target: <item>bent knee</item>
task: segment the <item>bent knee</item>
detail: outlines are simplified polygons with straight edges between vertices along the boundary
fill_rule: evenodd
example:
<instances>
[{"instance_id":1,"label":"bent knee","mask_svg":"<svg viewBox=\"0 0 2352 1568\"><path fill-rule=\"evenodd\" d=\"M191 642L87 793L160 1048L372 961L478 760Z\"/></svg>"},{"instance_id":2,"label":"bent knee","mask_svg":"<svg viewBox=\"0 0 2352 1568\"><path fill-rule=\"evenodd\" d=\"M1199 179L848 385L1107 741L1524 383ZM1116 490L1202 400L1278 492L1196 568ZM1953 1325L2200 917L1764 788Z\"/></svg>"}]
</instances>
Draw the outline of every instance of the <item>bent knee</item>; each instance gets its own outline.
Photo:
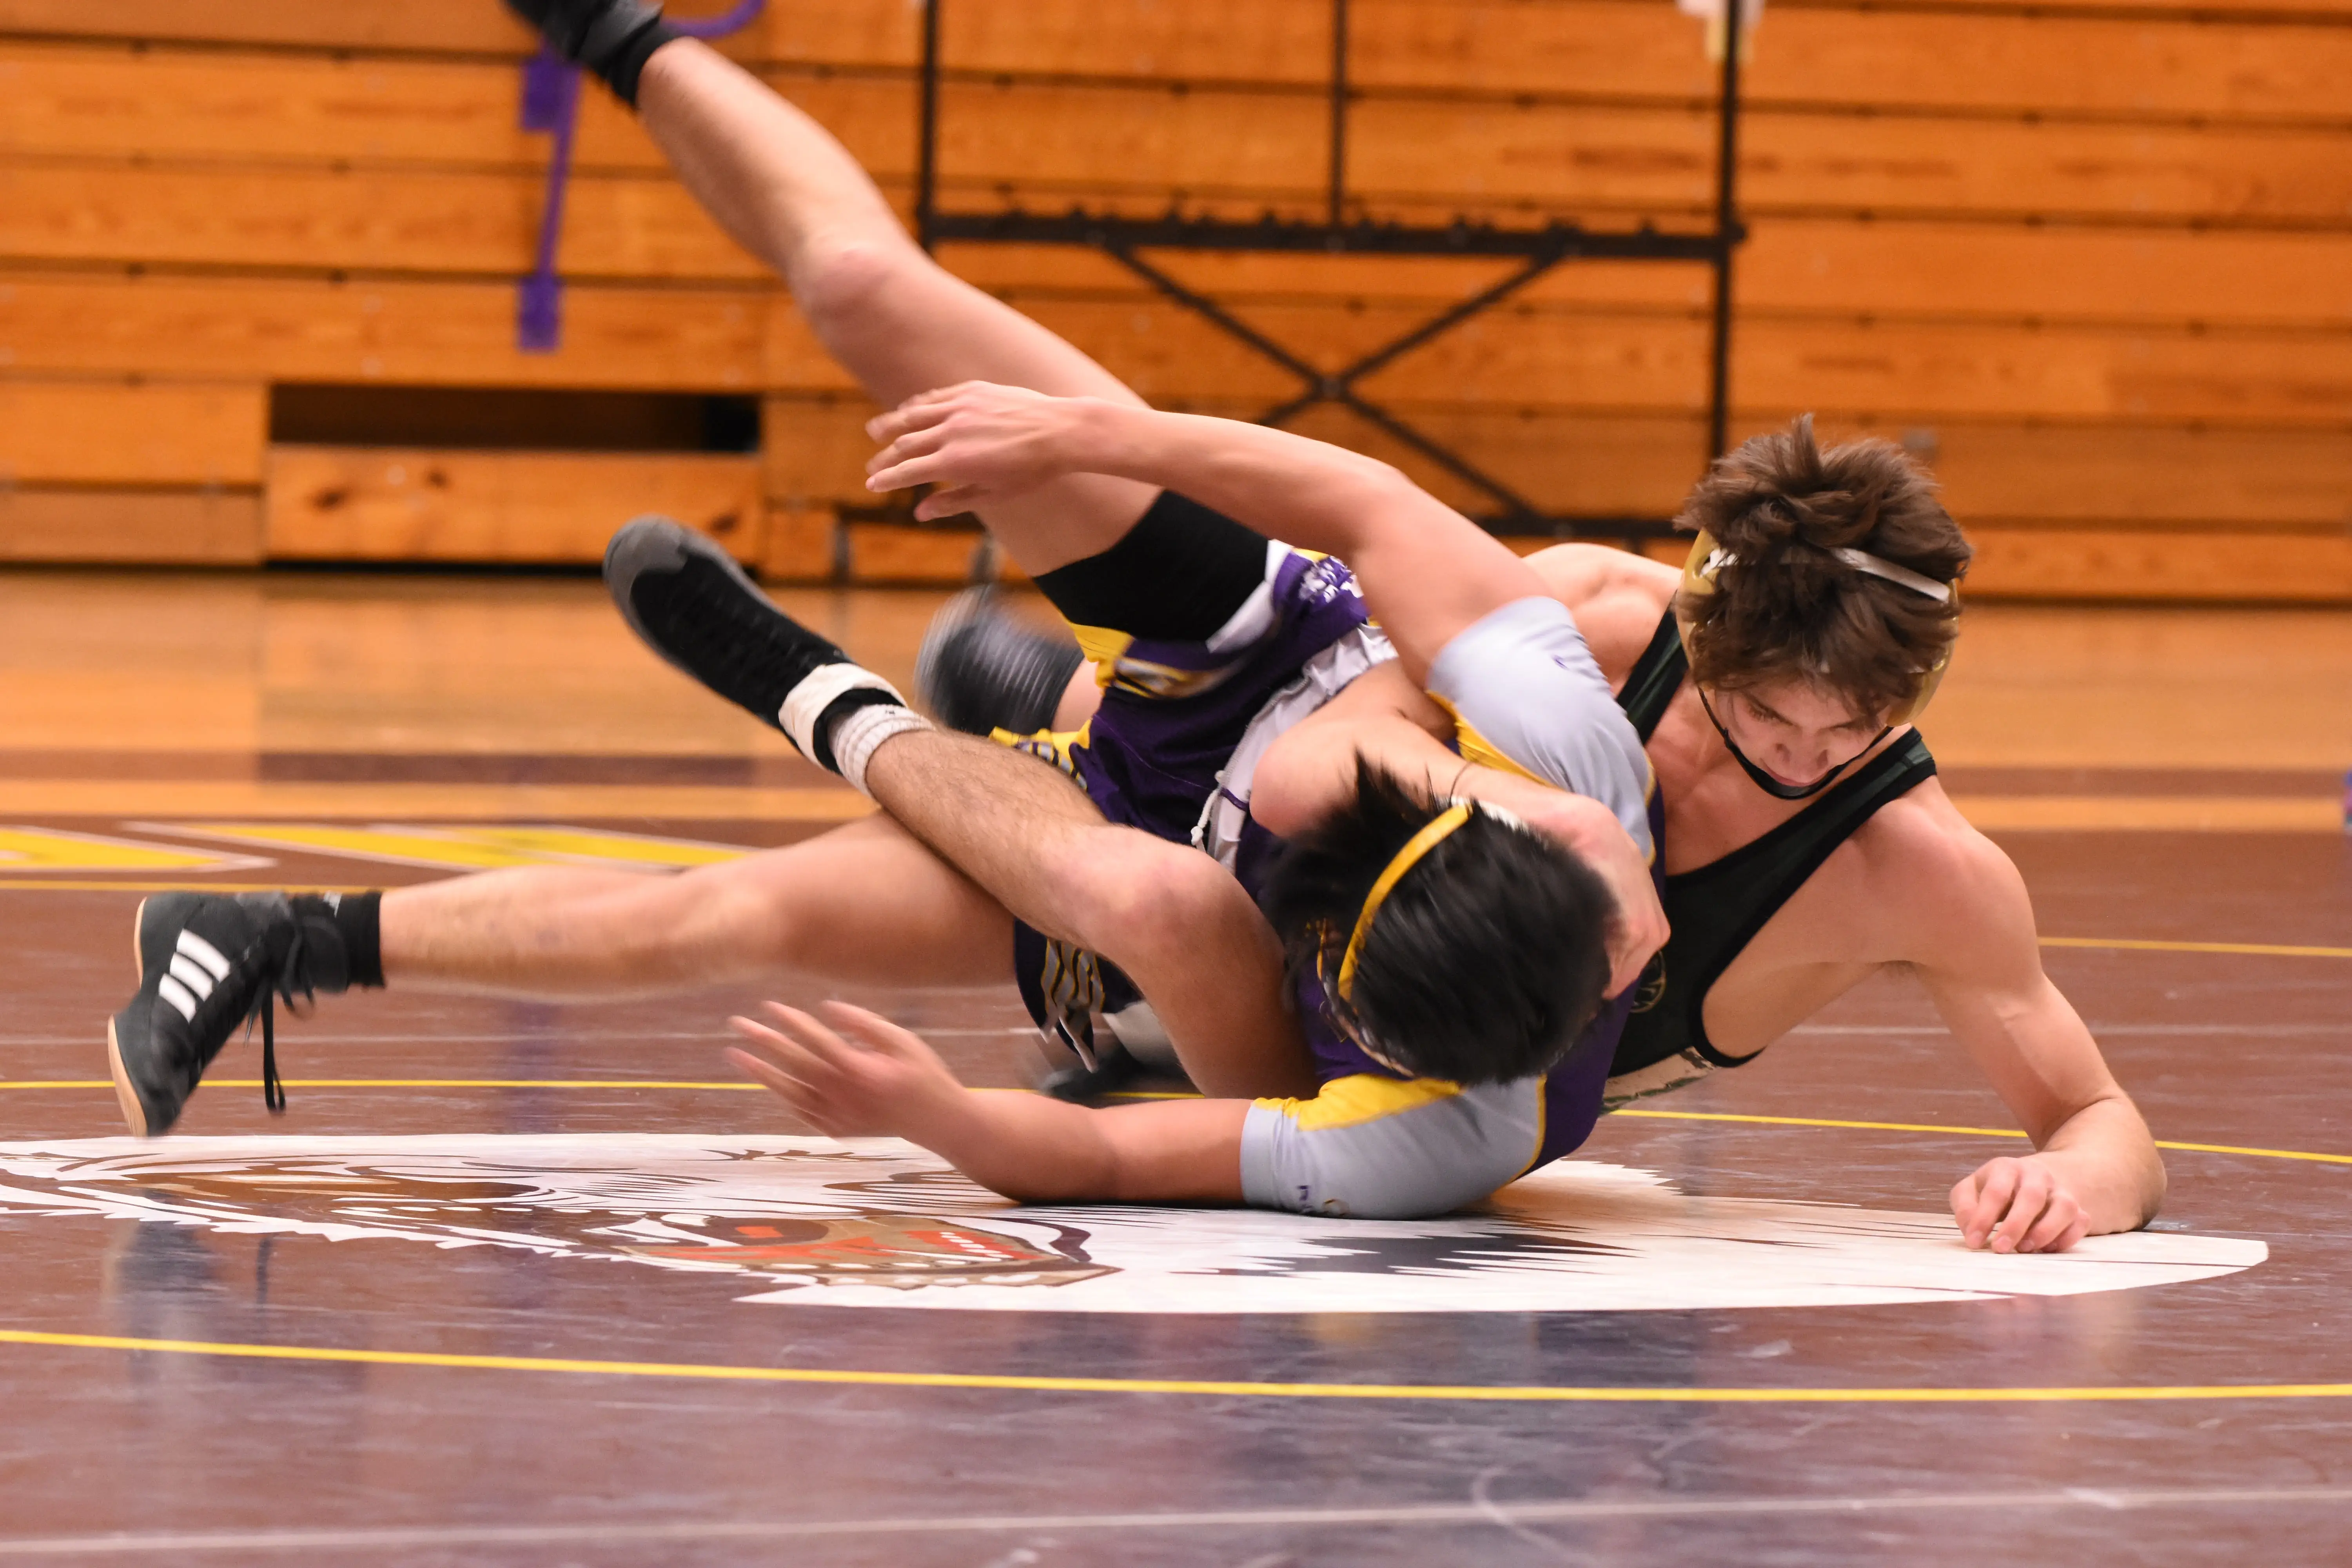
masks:
<instances>
[{"instance_id":1,"label":"bent knee","mask_svg":"<svg viewBox=\"0 0 2352 1568\"><path fill-rule=\"evenodd\" d=\"M1255 906L1229 872L1213 858L1196 849L1122 829L1105 841L1108 852L1088 857L1071 910L1082 944L1116 960L1170 944L1196 949L1202 934L1228 921L1255 919Z\"/></svg>"},{"instance_id":2,"label":"bent knee","mask_svg":"<svg viewBox=\"0 0 2352 1568\"><path fill-rule=\"evenodd\" d=\"M795 301L820 334L835 326L868 322L905 293L902 286L912 271L934 265L910 241L903 237L860 236L813 242L793 269L792 279Z\"/></svg>"}]
</instances>

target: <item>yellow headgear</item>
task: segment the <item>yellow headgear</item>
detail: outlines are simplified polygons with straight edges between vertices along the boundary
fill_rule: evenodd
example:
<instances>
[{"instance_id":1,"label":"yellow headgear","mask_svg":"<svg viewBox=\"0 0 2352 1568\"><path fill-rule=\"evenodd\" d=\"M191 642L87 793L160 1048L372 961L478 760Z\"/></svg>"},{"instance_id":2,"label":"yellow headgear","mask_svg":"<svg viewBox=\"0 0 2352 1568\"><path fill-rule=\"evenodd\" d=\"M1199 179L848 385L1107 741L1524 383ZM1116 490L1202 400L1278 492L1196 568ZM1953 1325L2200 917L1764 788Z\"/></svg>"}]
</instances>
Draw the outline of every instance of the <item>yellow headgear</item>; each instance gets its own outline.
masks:
<instances>
[{"instance_id":1,"label":"yellow headgear","mask_svg":"<svg viewBox=\"0 0 2352 1568\"><path fill-rule=\"evenodd\" d=\"M1674 607L1686 657L1697 603L1717 592L1716 579L1723 566L1735 563L1738 558L1720 547L1710 532L1698 531L1685 565ZM1827 552L1860 573L1883 579L1937 601L1949 603L1957 593L1957 583L1945 583L1859 550L1840 547ZM1952 646L1948 643L1942 655L1921 677L1913 695L1883 716L1883 722L1891 727L1914 721L1932 698L1948 666Z\"/></svg>"},{"instance_id":2,"label":"yellow headgear","mask_svg":"<svg viewBox=\"0 0 2352 1568\"><path fill-rule=\"evenodd\" d=\"M1380 874L1366 899L1343 954L1336 985L1340 999L1349 1001L1360 955L1360 950L1379 909L1402 878L1430 851L1470 819L1475 807L1467 801L1456 800L1423 827L1397 853Z\"/></svg>"}]
</instances>

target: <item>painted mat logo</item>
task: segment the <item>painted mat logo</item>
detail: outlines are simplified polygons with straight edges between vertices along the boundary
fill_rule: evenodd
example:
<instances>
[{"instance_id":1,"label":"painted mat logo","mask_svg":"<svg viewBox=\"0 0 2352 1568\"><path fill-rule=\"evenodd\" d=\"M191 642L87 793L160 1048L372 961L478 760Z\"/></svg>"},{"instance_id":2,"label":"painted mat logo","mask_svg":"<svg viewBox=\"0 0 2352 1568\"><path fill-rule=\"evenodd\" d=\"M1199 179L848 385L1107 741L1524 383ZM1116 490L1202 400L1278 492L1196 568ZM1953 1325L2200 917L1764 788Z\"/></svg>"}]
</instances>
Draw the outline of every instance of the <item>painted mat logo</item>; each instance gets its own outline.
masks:
<instances>
[{"instance_id":1,"label":"painted mat logo","mask_svg":"<svg viewBox=\"0 0 2352 1568\"><path fill-rule=\"evenodd\" d=\"M2212 1278L2254 1265L2267 1255L2261 1242L2174 1234L2102 1237L2063 1257L1999 1257L1961 1247L1948 1217L1748 1199L1692 1198L1643 1171L1565 1161L1512 1186L1486 1212L1418 1222L1328 1220L1237 1210L1009 1206L897 1141L633 1135L621 1137L217 1138L0 1145L0 1214L125 1219L243 1234L301 1234L335 1241L509 1248L554 1257L740 1277L758 1301L992 1310L1221 1312L1622 1310L1912 1302L2092 1292Z\"/></svg>"}]
</instances>

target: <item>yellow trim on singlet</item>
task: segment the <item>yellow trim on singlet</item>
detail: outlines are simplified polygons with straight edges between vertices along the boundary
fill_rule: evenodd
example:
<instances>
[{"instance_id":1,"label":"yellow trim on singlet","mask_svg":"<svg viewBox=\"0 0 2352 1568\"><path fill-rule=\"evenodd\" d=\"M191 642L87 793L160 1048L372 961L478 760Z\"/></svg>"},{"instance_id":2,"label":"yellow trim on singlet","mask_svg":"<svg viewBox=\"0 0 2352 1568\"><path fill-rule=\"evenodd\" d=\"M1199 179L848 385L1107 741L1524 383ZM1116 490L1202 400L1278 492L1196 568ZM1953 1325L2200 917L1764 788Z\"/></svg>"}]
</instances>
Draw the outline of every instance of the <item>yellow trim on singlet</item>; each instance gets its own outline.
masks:
<instances>
[{"instance_id":1,"label":"yellow trim on singlet","mask_svg":"<svg viewBox=\"0 0 2352 1568\"><path fill-rule=\"evenodd\" d=\"M1370 1074L1356 1074L1325 1082L1316 1096L1307 1099L1260 1099L1254 1103L1285 1116L1302 1131L1314 1131L1358 1125L1460 1095L1461 1088L1453 1082L1431 1079L1398 1079Z\"/></svg>"},{"instance_id":2,"label":"yellow trim on singlet","mask_svg":"<svg viewBox=\"0 0 2352 1568\"><path fill-rule=\"evenodd\" d=\"M1017 732L1000 727L993 729L989 737L994 743L1029 754L1054 764L1074 778L1080 776L1074 752L1088 745L1092 721L1090 716L1077 730L1066 731L1046 729L1029 733Z\"/></svg>"},{"instance_id":3,"label":"yellow trim on singlet","mask_svg":"<svg viewBox=\"0 0 2352 1568\"><path fill-rule=\"evenodd\" d=\"M1118 661L1134 641L1132 634L1114 629L1067 623L1086 658L1095 666L1097 682L1107 689L1117 675Z\"/></svg>"},{"instance_id":4,"label":"yellow trim on singlet","mask_svg":"<svg viewBox=\"0 0 2352 1568\"><path fill-rule=\"evenodd\" d=\"M1466 762L1533 782L1549 788L1562 789L1566 786L1541 776L1504 753L1458 714L1445 699L1429 691L1430 700L1444 711L1454 726L1458 753ZM1654 799L1658 786L1656 772L1643 753L1643 799L1645 807ZM1655 865L1657 847L1654 841L1645 854L1645 863Z\"/></svg>"},{"instance_id":5,"label":"yellow trim on singlet","mask_svg":"<svg viewBox=\"0 0 2352 1568\"><path fill-rule=\"evenodd\" d=\"M1445 713L1454 728L1457 750L1465 761L1554 788L1559 787L1504 753L1463 718L1446 699L1433 691L1425 694Z\"/></svg>"}]
</instances>

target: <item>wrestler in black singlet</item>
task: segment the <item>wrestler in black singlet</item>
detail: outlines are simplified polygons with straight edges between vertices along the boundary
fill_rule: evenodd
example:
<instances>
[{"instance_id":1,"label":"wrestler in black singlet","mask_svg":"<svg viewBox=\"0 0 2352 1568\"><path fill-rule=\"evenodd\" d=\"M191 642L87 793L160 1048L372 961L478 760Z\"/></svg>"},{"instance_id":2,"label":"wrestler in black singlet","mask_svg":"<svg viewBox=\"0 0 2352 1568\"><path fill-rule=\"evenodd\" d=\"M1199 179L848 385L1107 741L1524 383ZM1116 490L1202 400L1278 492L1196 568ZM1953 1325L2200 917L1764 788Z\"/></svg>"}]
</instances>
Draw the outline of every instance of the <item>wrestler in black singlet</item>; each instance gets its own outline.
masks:
<instances>
[{"instance_id":1,"label":"wrestler in black singlet","mask_svg":"<svg viewBox=\"0 0 2352 1568\"><path fill-rule=\"evenodd\" d=\"M1717 1068L1738 1066L1754 1056L1733 1058L1717 1051L1706 1036L1702 1007L1709 989L1749 942L1831 854L1884 805L1935 774L1937 766L1916 729L1864 764L1791 819L1707 865L1663 878L1663 900L1672 936L1640 984L1636 1005L1617 1047L1612 1070L1612 1102L1661 1090ZM1620 691L1619 700L1645 744L1687 675L1688 664L1671 609ZM1679 1057L1687 1071L1652 1071ZM1645 1075L1639 1084L1619 1082L1636 1072Z\"/></svg>"}]
</instances>

